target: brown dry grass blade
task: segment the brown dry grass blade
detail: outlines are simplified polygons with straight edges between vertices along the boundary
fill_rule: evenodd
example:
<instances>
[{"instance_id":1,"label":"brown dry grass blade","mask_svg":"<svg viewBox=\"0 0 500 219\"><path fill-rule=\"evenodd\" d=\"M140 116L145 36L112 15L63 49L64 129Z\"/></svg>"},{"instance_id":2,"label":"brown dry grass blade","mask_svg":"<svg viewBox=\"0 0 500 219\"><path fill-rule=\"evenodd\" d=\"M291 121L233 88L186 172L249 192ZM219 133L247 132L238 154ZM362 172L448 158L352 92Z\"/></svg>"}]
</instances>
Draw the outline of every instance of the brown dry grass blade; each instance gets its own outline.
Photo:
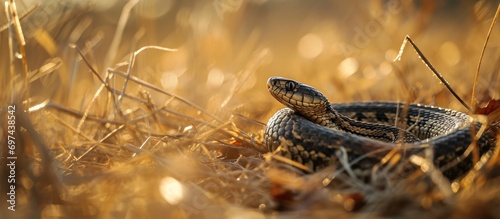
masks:
<instances>
[{"instance_id":1,"label":"brown dry grass blade","mask_svg":"<svg viewBox=\"0 0 500 219\"><path fill-rule=\"evenodd\" d=\"M19 20L23 20L25 18L37 9L40 5L40 3L36 3L36 4L28 9L20 16L19 15ZM11 24L12 26L13 22L9 22L8 24L4 24L4 25L0 27L0 33L8 29Z\"/></svg>"},{"instance_id":2,"label":"brown dry grass blade","mask_svg":"<svg viewBox=\"0 0 500 219\"><path fill-rule=\"evenodd\" d=\"M394 60L395 61L400 61L405 47L407 42L411 44L415 51L419 56L419 57L424 63L434 74L446 87L452 94L469 112L471 111L471 107L452 89L450 85L446 80L434 67L428 60L408 35L407 35L404 40L397 56Z\"/></svg>"},{"instance_id":3,"label":"brown dry grass blade","mask_svg":"<svg viewBox=\"0 0 500 219\"><path fill-rule=\"evenodd\" d=\"M493 28L500 13L500 4L499 4L496 11L495 15L491 24L487 35L483 46L478 64L475 76L473 87L470 104L473 109L475 108L475 96L477 88L479 74L481 65L486 48L487 45L492 32Z\"/></svg>"}]
</instances>

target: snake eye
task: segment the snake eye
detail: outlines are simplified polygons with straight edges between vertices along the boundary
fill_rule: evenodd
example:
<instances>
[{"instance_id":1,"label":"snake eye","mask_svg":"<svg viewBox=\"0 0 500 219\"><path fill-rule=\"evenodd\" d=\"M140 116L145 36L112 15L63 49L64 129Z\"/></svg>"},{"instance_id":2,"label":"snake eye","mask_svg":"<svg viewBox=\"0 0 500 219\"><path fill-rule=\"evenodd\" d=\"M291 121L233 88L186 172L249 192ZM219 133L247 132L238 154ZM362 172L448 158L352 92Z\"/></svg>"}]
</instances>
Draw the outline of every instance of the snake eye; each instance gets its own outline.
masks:
<instances>
[{"instance_id":1,"label":"snake eye","mask_svg":"<svg viewBox=\"0 0 500 219\"><path fill-rule=\"evenodd\" d=\"M293 91L296 87L296 83L295 83L291 81L287 81L285 84L285 88L289 91Z\"/></svg>"}]
</instances>

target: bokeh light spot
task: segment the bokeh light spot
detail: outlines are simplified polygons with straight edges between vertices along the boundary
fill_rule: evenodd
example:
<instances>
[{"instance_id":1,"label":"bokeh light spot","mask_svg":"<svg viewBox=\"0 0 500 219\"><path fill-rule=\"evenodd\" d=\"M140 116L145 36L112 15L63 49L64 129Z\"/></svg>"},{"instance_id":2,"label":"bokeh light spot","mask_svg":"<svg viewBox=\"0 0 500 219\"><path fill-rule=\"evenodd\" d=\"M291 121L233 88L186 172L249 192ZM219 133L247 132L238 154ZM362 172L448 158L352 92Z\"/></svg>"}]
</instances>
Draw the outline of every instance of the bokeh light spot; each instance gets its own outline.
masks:
<instances>
[{"instance_id":1,"label":"bokeh light spot","mask_svg":"<svg viewBox=\"0 0 500 219\"><path fill-rule=\"evenodd\" d=\"M185 68L179 68L181 69L170 70L172 71L167 71L163 73L161 79L161 83L164 89L168 90L172 90L176 88L178 85L178 77L185 73L187 69Z\"/></svg>"},{"instance_id":2,"label":"bokeh light spot","mask_svg":"<svg viewBox=\"0 0 500 219\"><path fill-rule=\"evenodd\" d=\"M449 41L448 41L444 43L443 43L439 49L439 54L441 58L444 62L450 66L456 65L460 61L461 57L460 51L459 50L455 43L453 43Z\"/></svg>"},{"instance_id":3,"label":"bokeh light spot","mask_svg":"<svg viewBox=\"0 0 500 219\"><path fill-rule=\"evenodd\" d=\"M208 86L215 87L220 87L224 81L224 76L223 72L219 69L215 68L211 68L208 74L207 82Z\"/></svg>"},{"instance_id":4,"label":"bokeh light spot","mask_svg":"<svg viewBox=\"0 0 500 219\"><path fill-rule=\"evenodd\" d=\"M339 64L338 69L341 76L346 78L350 76L355 73L358 69L359 68L359 64L357 60L353 58L346 58Z\"/></svg>"},{"instance_id":5,"label":"bokeh light spot","mask_svg":"<svg viewBox=\"0 0 500 219\"><path fill-rule=\"evenodd\" d=\"M178 84L178 78L176 74L172 74L171 72L167 72L163 74L161 78L161 83L164 89L165 88L167 90L172 90L176 88Z\"/></svg>"},{"instance_id":6,"label":"bokeh light spot","mask_svg":"<svg viewBox=\"0 0 500 219\"><path fill-rule=\"evenodd\" d=\"M393 71L393 67L392 64L386 61L384 61L380 63L378 70L379 73L383 75L387 75L391 73Z\"/></svg>"},{"instance_id":7,"label":"bokeh light spot","mask_svg":"<svg viewBox=\"0 0 500 219\"><path fill-rule=\"evenodd\" d=\"M171 177L167 177L163 179L162 179L160 183L160 192L163 198L170 204L175 205L179 203L182 199L184 195L183 187L181 183L175 179Z\"/></svg>"},{"instance_id":8,"label":"bokeh light spot","mask_svg":"<svg viewBox=\"0 0 500 219\"><path fill-rule=\"evenodd\" d=\"M301 38L298 44L298 51L301 57L308 59L312 59L316 57L323 51L324 47L324 46L323 42L319 36L315 34L310 33Z\"/></svg>"},{"instance_id":9,"label":"bokeh light spot","mask_svg":"<svg viewBox=\"0 0 500 219\"><path fill-rule=\"evenodd\" d=\"M390 49L386 51L385 54L385 60L391 62L397 57L398 53L398 51Z\"/></svg>"},{"instance_id":10,"label":"bokeh light spot","mask_svg":"<svg viewBox=\"0 0 500 219\"><path fill-rule=\"evenodd\" d=\"M369 66L364 67L362 72L363 72L364 77L368 79L372 79L376 77L378 74L376 70L372 65L367 65Z\"/></svg>"}]
</instances>

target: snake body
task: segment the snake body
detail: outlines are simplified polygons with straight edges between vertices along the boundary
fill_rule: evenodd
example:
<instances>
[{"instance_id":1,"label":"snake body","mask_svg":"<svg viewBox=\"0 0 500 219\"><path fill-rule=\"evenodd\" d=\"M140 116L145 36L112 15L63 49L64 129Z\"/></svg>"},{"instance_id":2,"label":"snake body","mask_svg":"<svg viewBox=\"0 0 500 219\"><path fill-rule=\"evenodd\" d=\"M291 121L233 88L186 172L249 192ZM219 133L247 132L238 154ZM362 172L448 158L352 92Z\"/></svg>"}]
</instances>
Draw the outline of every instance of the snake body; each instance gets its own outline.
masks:
<instances>
[{"instance_id":1,"label":"snake body","mask_svg":"<svg viewBox=\"0 0 500 219\"><path fill-rule=\"evenodd\" d=\"M313 171L321 169L337 161L338 153L341 148L346 152L349 162L363 155L366 159L358 164L358 168L369 168L377 164L381 157L399 144L404 145L406 155L421 153L425 148L431 148L433 153L433 161L436 166L442 167L452 162L457 163L442 171L447 178L455 178L462 175L470 169L472 165L471 156L462 156L472 142L472 126L478 131L481 125L473 122L467 114L449 109L417 104L409 104L394 102L359 102L335 104L330 104L327 98L313 87L288 79L277 77L270 77L267 83L268 89L274 98L288 107L280 110L270 118L265 131L265 143L270 151L278 150L283 155L306 166ZM480 153L488 151L495 143L494 137L485 133L477 141ZM394 126L399 120L400 128Z\"/></svg>"}]
</instances>

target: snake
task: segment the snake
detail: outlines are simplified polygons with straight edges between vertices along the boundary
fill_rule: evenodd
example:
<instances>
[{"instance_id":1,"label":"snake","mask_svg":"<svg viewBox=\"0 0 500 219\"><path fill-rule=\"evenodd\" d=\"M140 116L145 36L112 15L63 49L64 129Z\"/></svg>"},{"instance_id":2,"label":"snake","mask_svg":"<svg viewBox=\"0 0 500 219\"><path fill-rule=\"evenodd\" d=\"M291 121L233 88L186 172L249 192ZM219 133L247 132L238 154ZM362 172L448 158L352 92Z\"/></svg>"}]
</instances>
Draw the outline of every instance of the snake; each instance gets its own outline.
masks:
<instances>
[{"instance_id":1,"label":"snake","mask_svg":"<svg viewBox=\"0 0 500 219\"><path fill-rule=\"evenodd\" d=\"M481 128L482 124L473 120L468 114L450 109L427 105L399 102L385 102L381 101L365 102L331 103L319 90L291 79L279 77L270 77L267 82L268 90L272 96L286 107L276 112L268 121L264 134L264 142L268 149L307 167L310 172L315 172L333 164L338 164L343 152L349 162L361 159L354 167L360 177L366 176L370 171L388 152L397 148L403 148L405 157L413 155L421 155L430 150L430 159L435 166L441 169L444 176L450 179L458 178L468 172L473 167L472 153L467 153L469 147L474 141L481 155L491 151L497 141L491 131L485 132L475 141L473 133Z\"/></svg>"}]
</instances>

